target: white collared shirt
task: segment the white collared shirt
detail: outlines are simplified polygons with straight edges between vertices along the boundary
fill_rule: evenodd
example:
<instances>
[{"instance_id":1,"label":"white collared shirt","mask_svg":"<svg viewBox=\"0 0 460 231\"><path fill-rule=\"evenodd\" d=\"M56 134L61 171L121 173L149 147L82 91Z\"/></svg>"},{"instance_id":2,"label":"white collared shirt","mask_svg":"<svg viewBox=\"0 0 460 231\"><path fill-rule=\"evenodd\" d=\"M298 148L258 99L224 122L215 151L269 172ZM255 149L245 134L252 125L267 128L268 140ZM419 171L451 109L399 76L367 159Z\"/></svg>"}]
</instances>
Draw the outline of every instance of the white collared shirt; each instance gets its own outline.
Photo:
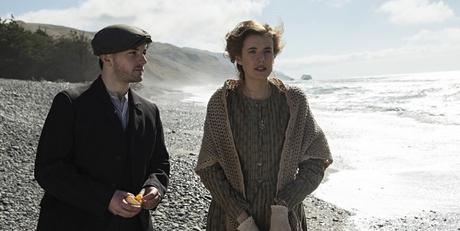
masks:
<instances>
[{"instance_id":1,"label":"white collared shirt","mask_svg":"<svg viewBox=\"0 0 460 231\"><path fill-rule=\"evenodd\" d=\"M128 99L128 91L123 97L119 98L115 93L109 92L108 92L111 98L111 100L114 106L115 112L120 120L123 130L126 130L128 124L129 118L129 110L128 104L129 106Z\"/></svg>"}]
</instances>

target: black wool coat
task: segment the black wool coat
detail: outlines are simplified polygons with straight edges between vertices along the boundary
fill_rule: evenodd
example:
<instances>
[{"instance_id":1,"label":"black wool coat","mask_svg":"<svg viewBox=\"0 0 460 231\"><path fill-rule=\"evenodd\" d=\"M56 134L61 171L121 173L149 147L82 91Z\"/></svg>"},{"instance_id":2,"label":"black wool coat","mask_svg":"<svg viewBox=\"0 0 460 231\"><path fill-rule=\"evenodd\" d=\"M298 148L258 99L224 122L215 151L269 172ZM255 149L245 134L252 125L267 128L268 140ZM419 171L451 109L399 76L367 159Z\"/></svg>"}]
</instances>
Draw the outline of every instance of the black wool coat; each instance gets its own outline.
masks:
<instances>
[{"instance_id":1,"label":"black wool coat","mask_svg":"<svg viewBox=\"0 0 460 231\"><path fill-rule=\"evenodd\" d=\"M114 108L101 76L90 85L60 92L55 97L41 133L35 163L35 178L45 192L40 205L41 209L37 229L49 231L58 230L83 230L87 231L116 230L126 219L111 214L108 210L108 205L115 190L123 190L136 194L145 186L155 186L163 196L168 184L170 168L169 155L165 147L163 131L158 108L152 103L129 90L129 120L127 128L123 130L120 120L114 112ZM153 230L149 210L142 210L132 221L141 226L141 230Z\"/></svg>"}]
</instances>

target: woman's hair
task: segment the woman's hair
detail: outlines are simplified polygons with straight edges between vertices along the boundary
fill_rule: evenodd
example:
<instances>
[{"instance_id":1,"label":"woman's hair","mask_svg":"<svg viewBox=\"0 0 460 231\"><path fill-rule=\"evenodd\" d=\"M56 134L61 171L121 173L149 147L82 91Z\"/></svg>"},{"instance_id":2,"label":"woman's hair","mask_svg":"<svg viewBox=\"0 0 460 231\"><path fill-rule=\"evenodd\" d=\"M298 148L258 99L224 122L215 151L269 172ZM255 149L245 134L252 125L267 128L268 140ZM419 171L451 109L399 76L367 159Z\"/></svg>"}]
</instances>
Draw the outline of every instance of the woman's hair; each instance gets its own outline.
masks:
<instances>
[{"instance_id":1,"label":"woman's hair","mask_svg":"<svg viewBox=\"0 0 460 231\"><path fill-rule=\"evenodd\" d=\"M281 39L282 34L283 30L282 27L274 28L267 24L261 24L252 20L244 21L239 23L233 30L226 34L226 48L225 50L230 59L231 62L236 64L240 79L244 81L244 72L242 66L236 62L236 57L239 56L241 57L243 45L246 38L250 35L258 35L271 37L273 41L274 53L275 58L278 53L282 50L283 46Z\"/></svg>"}]
</instances>

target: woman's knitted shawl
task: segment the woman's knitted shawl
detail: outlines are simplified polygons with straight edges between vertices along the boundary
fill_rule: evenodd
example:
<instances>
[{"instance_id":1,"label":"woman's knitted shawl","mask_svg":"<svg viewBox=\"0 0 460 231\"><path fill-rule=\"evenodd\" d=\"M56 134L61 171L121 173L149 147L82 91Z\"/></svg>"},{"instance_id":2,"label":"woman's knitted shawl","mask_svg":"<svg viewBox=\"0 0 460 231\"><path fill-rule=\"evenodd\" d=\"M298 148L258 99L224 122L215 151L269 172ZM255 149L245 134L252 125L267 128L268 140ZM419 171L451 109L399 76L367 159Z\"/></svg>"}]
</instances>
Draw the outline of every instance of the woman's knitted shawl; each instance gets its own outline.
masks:
<instances>
[{"instance_id":1,"label":"woman's knitted shawl","mask_svg":"<svg viewBox=\"0 0 460 231\"><path fill-rule=\"evenodd\" d=\"M295 179L299 163L310 158L323 159L326 167L333 161L330 152L326 139L322 131L315 121L309 108L306 97L301 89L284 85L280 79L269 79L269 83L277 87L280 91L285 93L289 108L290 116L285 135L285 139L282 150L280 161L277 186L277 191L280 191L286 184ZM245 194L244 181L241 166L234 142L227 111L227 100L228 91L233 90L240 84L240 80L227 80L224 85L215 92L210 99L207 106L207 112L204 127L204 132L197 165L195 172L218 163L222 168L229 182L233 188L244 195Z\"/></svg>"}]
</instances>

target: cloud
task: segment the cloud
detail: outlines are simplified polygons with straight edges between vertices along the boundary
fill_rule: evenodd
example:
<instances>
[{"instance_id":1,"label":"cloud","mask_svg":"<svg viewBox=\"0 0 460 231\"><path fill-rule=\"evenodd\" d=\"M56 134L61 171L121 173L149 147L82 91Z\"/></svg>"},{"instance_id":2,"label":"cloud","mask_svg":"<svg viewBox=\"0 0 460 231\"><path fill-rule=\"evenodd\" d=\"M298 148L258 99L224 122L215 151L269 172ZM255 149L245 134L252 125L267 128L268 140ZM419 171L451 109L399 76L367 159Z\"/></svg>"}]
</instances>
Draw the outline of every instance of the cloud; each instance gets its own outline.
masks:
<instances>
[{"instance_id":1,"label":"cloud","mask_svg":"<svg viewBox=\"0 0 460 231\"><path fill-rule=\"evenodd\" d=\"M421 57L432 57L441 55L460 54L460 27L453 27L439 30L422 30L411 36L402 40L404 44L401 47L365 51L342 54L314 55L296 58L285 59L281 57L276 62L278 67L285 70L294 69L301 69L307 66L327 66L341 64L363 62L381 60L386 60L397 59L403 57L407 58L412 56L415 60Z\"/></svg>"},{"instance_id":2,"label":"cloud","mask_svg":"<svg viewBox=\"0 0 460 231\"><path fill-rule=\"evenodd\" d=\"M27 13L16 16L16 19L33 22L62 25L90 31L96 31L110 24L122 23L138 26L148 31L155 41L167 42L179 46L184 46L215 51L224 51L224 35L240 21L254 18L262 13L263 8L268 4L268 0L151 0L139 0L135 1L117 0L84 0L79 6L65 9L51 10L46 9Z\"/></svg>"},{"instance_id":3,"label":"cloud","mask_svg":"<svg viewBox=\"0 0 460 231\"><path fill-rule=\"evenodd\" d=\"M277 63L280 67L289 69L290 68L298 68L303 66L314 65L327 65L334 64L342 62L349 62L369 60L401 55L409 53L420 53L425 50L422 48L393 48L370 51L355 52L344 54L315 55L298 58L278 60Z\"/></svg>"},{"instance_id":4,"label":"cloud","mask_svg":"<svg viewBox=\"0 0 460 231\"><path fill-rule=\"evenodd\" d=\"M389 0L381 5L378 11L388 15L390 22L399 25L421 24L424 23L437 23L446 21L455 17L455 15L453 11L447 4L442 1L424 0Z\"/></svg>"},{"instance_id":5,"label":"cloud","mask_svg":"<svg viewBox=\"0 0 460 231\"><path fill-rule=\"evenodd\" d=\"M420 45L429 46L452 46L450 47L460 46L460 28L445 28L441 30L422 30L416 34L408 38L404 39L409 46L422 46Z\"/></svg>"}]
</instances>

